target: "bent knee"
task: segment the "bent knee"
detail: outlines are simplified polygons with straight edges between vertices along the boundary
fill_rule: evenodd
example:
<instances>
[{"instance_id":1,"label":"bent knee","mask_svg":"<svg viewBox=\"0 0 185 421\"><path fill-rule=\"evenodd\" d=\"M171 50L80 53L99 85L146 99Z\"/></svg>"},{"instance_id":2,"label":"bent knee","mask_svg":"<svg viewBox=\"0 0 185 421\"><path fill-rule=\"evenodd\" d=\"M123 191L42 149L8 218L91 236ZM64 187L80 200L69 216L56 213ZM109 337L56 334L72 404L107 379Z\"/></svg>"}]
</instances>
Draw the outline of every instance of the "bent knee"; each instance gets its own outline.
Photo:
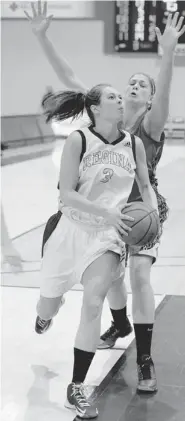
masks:
<instances>
[{"instance_id":1,"label":"bent knee","mask_svg":"<svg viewBox=\"0 0 185 421\"><path fill-rule=\"evenodd\" d=\"M101 297L95 296L91 297L87 298L88 297L84 297L83 308L85 310L86 316L89 319L94 319L98 317L101 313L103 305L103 300Z\"/></svg>"},{"instance_id":2,"label":"bent knee","mask_svg":"<svg viewBox=\"0 0 185 421\"><path fill-rule=\"evenodd\" d=\"M145 264L147 263L143 261L138 259L137 264L131 267L130 272L130 280L132 287L133 288L137 289L142 287L150 283L150 266Z\"/></svg>"}]
</instances>

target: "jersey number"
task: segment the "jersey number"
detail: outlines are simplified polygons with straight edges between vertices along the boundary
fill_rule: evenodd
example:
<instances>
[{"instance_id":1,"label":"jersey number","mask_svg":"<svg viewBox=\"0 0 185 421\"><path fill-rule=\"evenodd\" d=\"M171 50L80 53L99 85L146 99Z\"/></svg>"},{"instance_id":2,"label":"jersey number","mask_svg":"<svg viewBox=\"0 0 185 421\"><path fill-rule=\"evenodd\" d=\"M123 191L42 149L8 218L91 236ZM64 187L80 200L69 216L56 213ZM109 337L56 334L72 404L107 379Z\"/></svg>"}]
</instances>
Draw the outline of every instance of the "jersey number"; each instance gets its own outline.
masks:
<instances>
[{"instance_id":1,"label":"jersey number","mask_svg":"<svg viewBox=\"0 0 185 421\"><path fill-rule=\"evenodd\" d=\"M112 177L114 173L114 172L113 170L109 168L105 168L103 171L104 176L100 181L104 183L107 183Z\"/></svg>"}]
</instances>

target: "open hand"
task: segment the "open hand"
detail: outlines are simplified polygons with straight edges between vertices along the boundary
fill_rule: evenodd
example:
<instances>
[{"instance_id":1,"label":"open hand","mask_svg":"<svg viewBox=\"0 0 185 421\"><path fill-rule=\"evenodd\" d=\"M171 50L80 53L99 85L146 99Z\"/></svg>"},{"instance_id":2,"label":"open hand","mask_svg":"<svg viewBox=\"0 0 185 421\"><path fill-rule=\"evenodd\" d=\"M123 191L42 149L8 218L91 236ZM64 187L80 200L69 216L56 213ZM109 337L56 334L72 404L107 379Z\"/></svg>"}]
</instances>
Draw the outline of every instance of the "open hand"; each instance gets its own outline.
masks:
<instances>
[{"instance_id":1,"label":"open hand","mask_svg":"<svg viewBox=\"0 0 185 421\"><path fill-rule=\"evenodd\" d=\"M173 51L175 48L181 35L185 32L185 25L182 26L185 17L181 16L178 20L179 14L179 12L176 12L173 17L171 13L168 16L166 26L163 34L161 34L160 28L156 27L155 30L156 34L159 44L162 48L164 53L166 51L168 52L169 50Z\"/></svg>"},{"instance_id":2,"label":"open hand","mask_svg":"<svg viewBox=\"0 0 185 421\"><path fill-rule=\"evenodd\" d=\"M32 14L32 16L30 16L25 10L24 12L31 25L32 30L35 35L37 36L42 35L44 35L48 28L50 24L53 17L53 15L47 16L47 2L44 2L43 5L43 11L42 8L42 3L43 2L39 1L37 3L37 11L33 2L31 2Z\"/></svg>"}]
</instances>

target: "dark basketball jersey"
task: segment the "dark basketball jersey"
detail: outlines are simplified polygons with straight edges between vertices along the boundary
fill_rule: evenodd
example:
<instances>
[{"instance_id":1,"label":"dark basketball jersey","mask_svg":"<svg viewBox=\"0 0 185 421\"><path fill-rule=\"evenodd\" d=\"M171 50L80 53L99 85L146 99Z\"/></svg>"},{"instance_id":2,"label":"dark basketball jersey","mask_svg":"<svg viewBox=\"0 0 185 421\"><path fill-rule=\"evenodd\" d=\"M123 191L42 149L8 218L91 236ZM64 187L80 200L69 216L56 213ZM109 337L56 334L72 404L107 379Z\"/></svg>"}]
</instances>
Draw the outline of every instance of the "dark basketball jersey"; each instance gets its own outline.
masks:
<instances>
[{"instance_id":1,"label":"dark basketball jersey","mask_svg":"<svg viewBox=\"0 0 185 421\"><path fill-rule=\"evenodd\" d=\"M155 243L159 241L162 231L163 224L166 220L168 216L169 209L165 198L159 193L158 188L158 181L156 177L156 169L161 157L163 151L165 136L163 131L162 133L160 142L153 140L146 132L143 125L144 115L139 124L133 129L133 134L141 138L145 149L146 155L147 165L149 173L150 182L156 194L157 202L158 203L159 217L161 225L161 229L159 234L154 242L142 247L142 249L149 249L153 247ZM129 197L128 202L138 201L142 200L138 186L135 179L133 186L132 191Z\"/></svg>"},{"instance_id":2,"label":"dark basketball jersey","mask_svg":"<svg viewBox=\"0 0 185 421\"><path fill-rule=\"evenodd\" d=\"M148 168L150 181L152 185L156 184L156 168L158 163L159 163L162 153L164 145L164 141L165 137L164 132L162 132L161 137L161 141L159 142L156 141L151 138L146 132L143 125L143 118L139 125L133 132L133 134L141 138L142 141L145 149L146 154L147 166ZM128 200L129 202L142 200L138 186L136 181L135 179L131 194L130 195Z\"/></svg>"}]
</instances>

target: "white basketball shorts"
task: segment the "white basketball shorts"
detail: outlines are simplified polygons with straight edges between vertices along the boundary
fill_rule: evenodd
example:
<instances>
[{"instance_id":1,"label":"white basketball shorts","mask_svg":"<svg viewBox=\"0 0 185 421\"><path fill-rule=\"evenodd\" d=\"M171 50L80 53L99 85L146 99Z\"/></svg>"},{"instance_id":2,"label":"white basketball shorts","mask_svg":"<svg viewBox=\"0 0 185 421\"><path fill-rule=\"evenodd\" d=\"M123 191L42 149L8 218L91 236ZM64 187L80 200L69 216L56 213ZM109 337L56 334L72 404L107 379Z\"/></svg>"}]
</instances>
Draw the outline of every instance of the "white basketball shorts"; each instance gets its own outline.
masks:
<instances>
[{"instance_id":1,"label":"white basketball shorts","mask_svg":"<svg viewBox=\"0 0 185 421\"><path fill-rule=\"evenodd\" d=\"M116 273L112 274L114 280L118 279L124 274L124 267L121 263L121 256L123 256L124 250L124 243L120 244L120 238L115 228L109 228L98 230L80 226L75 222L72 221L63 214L55 229L46 243L44 247L44 253L41 268L41 279L40 292L41 296L48 298L54 298L62 295L70 289L77 283L80 283L84 272L90 264L107 251L110 250L120 255L120 264Z\"/></svg>"}]
</instances>

